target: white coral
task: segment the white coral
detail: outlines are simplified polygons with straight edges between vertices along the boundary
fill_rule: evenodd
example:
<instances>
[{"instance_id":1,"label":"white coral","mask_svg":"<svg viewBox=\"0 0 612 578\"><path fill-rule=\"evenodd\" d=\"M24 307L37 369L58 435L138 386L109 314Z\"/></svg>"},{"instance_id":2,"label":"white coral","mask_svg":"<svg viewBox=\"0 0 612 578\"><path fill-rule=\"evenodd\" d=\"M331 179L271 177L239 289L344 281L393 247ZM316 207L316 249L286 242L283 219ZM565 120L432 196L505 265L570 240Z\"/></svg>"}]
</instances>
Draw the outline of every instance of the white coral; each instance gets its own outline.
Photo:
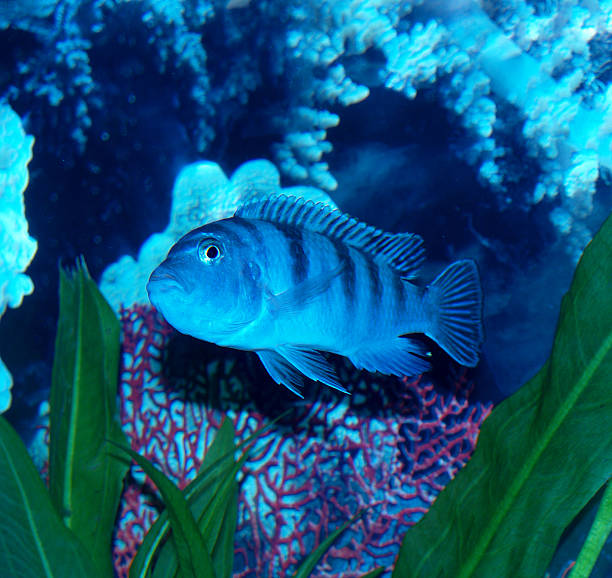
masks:
<instances>
[{"instance_id":1,"label":"white coral","mask_svg":"<svg viewBox=\"0 0 612 578\"><path fill-rule=\"evenodd\" d=\"M13 308L19 307L24 296L32 293L34 287L30 278L24 274L37 249L37 242L29 236L23 195L28 183L28 173L27 166L32 157L33 137L25 134L19 116L7 105L0 105L0 318L4 313L7 306ZM11 397L12 377L0 359L0 414L10 407Z\"/></svg>"},{"instance_id":2,"label":"white coral","mask_svg":"<svg viewBox=\"0 0 612 578\"><path fill-rule=\"evenodd\" d=\"M182 169L175 181L172 194L172 206L169 224L163 232L151 235L143 244L136 259L129 255L124 255L104 271L99 288L115 310L137 304L147 304L146 284L153 269L162 261L173 244L183 235L195 228L216 220L231 217L240 204L257 197L277 194L282 192L335 206L329 197L322 191L314 187L300 186L281 189L279 172L272 163L262 158L244 163L228 179L219 164L208 161L201 161L188 165Z\"/></svg>"}]
</instances>

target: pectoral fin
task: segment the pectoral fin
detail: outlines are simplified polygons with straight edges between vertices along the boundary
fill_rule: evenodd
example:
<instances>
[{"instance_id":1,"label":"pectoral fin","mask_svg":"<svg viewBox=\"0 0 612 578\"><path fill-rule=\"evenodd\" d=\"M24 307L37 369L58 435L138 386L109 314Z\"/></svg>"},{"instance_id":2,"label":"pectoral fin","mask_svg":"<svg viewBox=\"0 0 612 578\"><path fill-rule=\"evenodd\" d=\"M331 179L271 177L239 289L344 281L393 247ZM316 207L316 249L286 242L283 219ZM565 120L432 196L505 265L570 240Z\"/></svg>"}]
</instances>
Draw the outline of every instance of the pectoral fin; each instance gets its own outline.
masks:
<instances>
[{"instance_id":1,"label":"pectoral fin","mask_svg":"<svg viewBox=\"0 0 612 578\"><path fill-rule=\"evenodd\" d=\"M268 297L268 308L273 315L297 312L303 309L305 306L327 290L333 281L343 270L342 264L334 269L305 280L301 283L292 287L281 293L275 295L273 294Z\"/></svg>"},{"instance_id":2,"label":"pectoral fin","mask_svg":"<svg viewBox=\"0 0 612 578\"><path fill-rule=\"evenodd\" d=\"M253 319L250 319L246 321L236 322L227 322L222 329L215 329L216 333L223 336L230 335L234 334L243 329L251 323Z\"/></svg>"}]
</instances>

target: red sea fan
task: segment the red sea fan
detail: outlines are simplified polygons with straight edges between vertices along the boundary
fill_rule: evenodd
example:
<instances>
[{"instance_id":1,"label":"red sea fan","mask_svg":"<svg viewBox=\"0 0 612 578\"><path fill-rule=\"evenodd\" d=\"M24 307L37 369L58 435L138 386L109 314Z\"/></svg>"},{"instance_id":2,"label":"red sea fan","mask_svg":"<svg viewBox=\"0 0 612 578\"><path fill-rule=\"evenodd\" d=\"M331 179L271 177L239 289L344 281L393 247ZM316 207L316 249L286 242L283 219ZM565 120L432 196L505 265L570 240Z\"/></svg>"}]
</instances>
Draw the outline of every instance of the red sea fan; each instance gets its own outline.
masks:
<instances>
[{"instance_id":1,"label":"red sea fan","mask_svg":"<svg viewBox=\"0 0 612 578\"><path fill-rule=\"evenodd\" d=\"M337 540L318 567L318 576L358 576L377 565L391 567L404 532L426 512L439 490L469 458L482 422L492 408L469 402L467 385L460 379L454 391L440 394L432 383L422 378L411 382L393 379L393 396L380 391L383 399L376 410L370 393L378 388L374 378L346 368L340 372L354 394L349 397L326 391L320 398L303 402L288 397L297 407L294 417L258 439L242 474L235 548L234 576L260 578L286 575L334 529L363 507L367 513ZM150 307L136 306L120 313L123 329L123 363L120 388L121 419L131 444L183 487L194 477L206 451L225 414L233 420L238 441L267 423L267 415L276 415L257 401L253 376L243 362L249 354L229 353L240 357L204 361L190 373L183 368L194 360L180 359L184 377L179 379L169 373L167 353L174 333ZM123 500L114 546L115 566L120 576L126 576L129 563L158 512L156 492L139 468L133 466ZM270 382L260 388L277 387Z\"/></svg>"}]
</instances>

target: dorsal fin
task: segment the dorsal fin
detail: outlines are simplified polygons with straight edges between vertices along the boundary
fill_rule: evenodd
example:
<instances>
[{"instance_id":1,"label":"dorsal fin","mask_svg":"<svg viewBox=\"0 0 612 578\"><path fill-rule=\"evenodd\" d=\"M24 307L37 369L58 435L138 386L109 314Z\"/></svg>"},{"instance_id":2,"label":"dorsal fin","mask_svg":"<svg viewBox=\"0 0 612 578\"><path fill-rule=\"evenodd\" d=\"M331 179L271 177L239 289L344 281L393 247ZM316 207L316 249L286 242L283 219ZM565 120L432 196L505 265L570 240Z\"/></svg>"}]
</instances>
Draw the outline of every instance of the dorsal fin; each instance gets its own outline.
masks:
<instances>
[{"instance_id":1,"label":"dorsal fin","mask_svg":"<svg viewBox=\"0 0 612 578\"><path fill-rule=\"evenodd\" d=\"M257 219L296 226L322 234L356 248L368 254L374 259L391 267L404 278L415 278L424 257L423 241L419 235L406 233L396 234L387 233L328 206L322 203L285 195L278 195L250 202L238 208L234 216L245 218Z\"/></svg>"}]
</instances>

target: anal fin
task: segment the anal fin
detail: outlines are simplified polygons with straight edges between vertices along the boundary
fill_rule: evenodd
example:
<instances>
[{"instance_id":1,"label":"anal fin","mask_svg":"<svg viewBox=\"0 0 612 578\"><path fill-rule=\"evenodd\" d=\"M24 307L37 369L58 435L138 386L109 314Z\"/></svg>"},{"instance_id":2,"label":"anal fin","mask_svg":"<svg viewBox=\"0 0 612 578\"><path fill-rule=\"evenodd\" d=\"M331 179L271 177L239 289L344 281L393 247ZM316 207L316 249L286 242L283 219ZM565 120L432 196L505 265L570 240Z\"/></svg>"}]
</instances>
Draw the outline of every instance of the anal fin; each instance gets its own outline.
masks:
<instances>
[{"instance_id":1,"label":"anal fin","mask_svg":"<svg viewBox=\"0 0 612 578\"><path fill-rule=\"evenodd\" d=\"M318 381L328 386L347 394L350 393L339 382L334 370L324 356L315 350L298 346L288 345L284 345L276 350L289 362L305 375L314 381Z\"/></svg>"},{"instance_id":2,"label":"anal fin","mask_svg":"<svg viewBox=\"0 0 612 578\"><path fill-rule=\"evenodd\" d=\"M327 360L317 351L299 346L285 345L273 350L259 350L257 353L267 371L275 382L285 386L298 396L303 398L301 391L304 376L345 393L350 394L339 382L333 369Z\"/></svg>"},{"instance_id":3,"label":"anal fin","mask_svg":"<svg viewBox=\"0 0 612 578\"><path fill-rule=\"evenodd\" d=\"M386 375L411 376L421 374L430 369L431 365L428 360L421 357L429 354L423 344L416 340L406 337L398 337L388 341L367 346L350 353L348 357L357 368L373 372L377 371Z\"/></svg>"},{"instance_id":4,"label":"anal fin","mask_svg":"<svg viewBox=\"0 0 612 578\"><path fill-rule=\"evenodd\" d=\"M303 399L304 395L300 392L303 385L302 374L290 363L282 356L274 350L258 350L257 353L264 367L273 380L277 383L286 387L295 394Z\"/></svg>"}]
</instances>

